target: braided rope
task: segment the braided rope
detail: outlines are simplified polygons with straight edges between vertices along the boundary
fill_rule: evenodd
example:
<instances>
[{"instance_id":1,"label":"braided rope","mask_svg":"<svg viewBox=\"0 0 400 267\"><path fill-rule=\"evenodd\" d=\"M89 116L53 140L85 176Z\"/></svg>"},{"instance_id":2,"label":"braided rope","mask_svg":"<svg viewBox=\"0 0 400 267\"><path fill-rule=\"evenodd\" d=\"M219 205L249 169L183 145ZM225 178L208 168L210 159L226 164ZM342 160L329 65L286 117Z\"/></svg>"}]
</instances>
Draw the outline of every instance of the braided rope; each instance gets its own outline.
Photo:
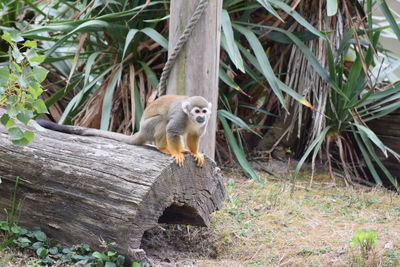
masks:
<instances>
[{"instance_id":1,"label":"braided rope","mask_svg":"<svg viewBox=\"0 0 400 267\"><path fill-rule=\"evenodd\" d=\"M195 26L204 12L208 4L208 0L200 0L191 18L185 28L182 34L179 38L177 43L173 51L169 56L167 61L163 69L158 88L158 96L165 94L167 85L167 80L169 76L173 66L176 61L177 57L181 51L188 40Z\"/></svg>"}]
</instances>

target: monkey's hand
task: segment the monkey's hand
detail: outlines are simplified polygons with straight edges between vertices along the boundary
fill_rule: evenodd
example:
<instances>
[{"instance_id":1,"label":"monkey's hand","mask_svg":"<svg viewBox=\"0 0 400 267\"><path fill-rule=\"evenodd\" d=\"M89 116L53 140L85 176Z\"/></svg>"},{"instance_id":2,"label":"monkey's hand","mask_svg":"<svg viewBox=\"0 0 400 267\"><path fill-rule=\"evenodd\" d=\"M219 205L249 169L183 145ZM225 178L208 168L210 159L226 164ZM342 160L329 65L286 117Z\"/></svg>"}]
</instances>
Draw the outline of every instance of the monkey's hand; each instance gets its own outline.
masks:
<instances>
[{"instance_id":1,"label":"monkey's hand","mask_svg":"<svg viewBox=\"0 0 400 267\"><path fill-rule=\"evenodd\" d=\"M184 156L184 154L179 152L180 153L171 153L171 156L174 160L175 158L176 164L180 167L182 167L185 159Z\"/></svg>"},{"instance_id":2,"label":"monkey's hand","mask_svg":"<svg viewBox=\"0 0 400 267\"><path fill-rule=\"evenodd\" d=\"M204 155L200 153L192 153L192 154L194 157L197 164L197 166L202 167L204 164Z\"/></svg>"}]
</instances>

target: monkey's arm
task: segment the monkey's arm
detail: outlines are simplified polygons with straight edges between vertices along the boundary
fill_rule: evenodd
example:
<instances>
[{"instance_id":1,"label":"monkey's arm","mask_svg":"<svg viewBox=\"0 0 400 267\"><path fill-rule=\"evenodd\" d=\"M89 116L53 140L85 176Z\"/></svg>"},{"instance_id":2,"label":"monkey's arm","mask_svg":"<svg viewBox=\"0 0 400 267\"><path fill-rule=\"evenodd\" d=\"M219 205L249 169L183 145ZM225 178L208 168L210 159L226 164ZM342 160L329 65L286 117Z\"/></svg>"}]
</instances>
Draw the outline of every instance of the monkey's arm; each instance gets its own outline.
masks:
<instances>
[{"instance_id":1,"label":"monkey's arm","mask_svg":"<svg viewBox=\"0 0 400 267\"><path fill-rule=\"evenodd\" d=\"M181 152L184 151L184 145L182 140L182 136L178 135L173 135L167 134L167 139L166 137L167 143L167 149L172 158L174 158L178 166L182 167L184 162L184 154Z\"/></svg>"},{"instance_id":2,"label":"monkey's arm","mask_svg":"<svg viewBox=\"0 0 400 267\"><path fill-rule=\"evenodd\" d=\"M186 143L188 147L190 152L195 158L197 165L198 166L202 167L204 164L204 155L200 153L199 154L198 148L199 150L199 142L200 136L199 136L196 134L188 134L186 139Z\"/></svg>"},{"instance_id":3,"label":"monkey's arm","mask_svg":"<svg viewBox=\"0 0 400 267\"><path fill-rule=\"evenodd\" d=\"M168 123L166 126L166 133L167 149L171 155L171 157L175 159L177 165L183 166L184 159L184 155L183 153L185 150L182 136L184 135L187 122L187 115L183 111L181 107L181 103L177 103L171 107L168 116Z\"/></svg>"},{"instance_id":4,"label":"monkey's arm","mask_svg":"<svg viewBox=\"0 0 400 267\"><path fill-rule=\"evenodd\" d=\"M139 145L143 144L143 142L139 142L142 140L137 140L137 135L130 136L113 132L106 131L75 126L60 125L56 123L50 121L44 120L39 120L39 119L35 121L41 126L48 129L69 134L72 134L84 136L97 136L106 138L126 143L130 144Z\"/></svg>"}]
</instances>

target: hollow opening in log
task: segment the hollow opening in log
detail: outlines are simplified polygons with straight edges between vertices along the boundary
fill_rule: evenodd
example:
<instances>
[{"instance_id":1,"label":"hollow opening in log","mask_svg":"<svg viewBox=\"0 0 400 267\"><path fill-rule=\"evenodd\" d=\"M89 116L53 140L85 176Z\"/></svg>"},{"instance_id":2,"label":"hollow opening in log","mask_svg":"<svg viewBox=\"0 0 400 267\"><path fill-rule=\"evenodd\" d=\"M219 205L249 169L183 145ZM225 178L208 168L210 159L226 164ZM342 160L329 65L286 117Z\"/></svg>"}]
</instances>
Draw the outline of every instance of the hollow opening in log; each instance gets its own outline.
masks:
<instances>
[{"instance_id":1,"label":"hollow opening in log","mask_svg":"<svg viewBox=\"0 0 400 267\"><path fill-rule=\"evenodd\" d=\"M162 215L158 218L158 223L177 224L187 224L197 226L206 226L202 218L198 213L196 209L186 204L177 203L173 203L173 204L165 209Z\"/></svg>"}]
</instances>

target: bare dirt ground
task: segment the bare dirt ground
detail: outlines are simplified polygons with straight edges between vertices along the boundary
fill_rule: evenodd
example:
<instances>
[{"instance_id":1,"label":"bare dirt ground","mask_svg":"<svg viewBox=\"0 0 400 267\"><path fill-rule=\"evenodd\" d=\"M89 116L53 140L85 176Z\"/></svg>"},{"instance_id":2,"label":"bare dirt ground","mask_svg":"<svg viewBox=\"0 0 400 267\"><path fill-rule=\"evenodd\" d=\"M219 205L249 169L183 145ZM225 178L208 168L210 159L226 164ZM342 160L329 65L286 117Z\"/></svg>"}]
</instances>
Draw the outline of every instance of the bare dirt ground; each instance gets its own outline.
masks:
<instances>
[{"instance_id":1,"label":"bare dirt ground","mask_svg":"<svg viewBox=\"0 0 400 267\"><path fill-rule=\"evenodd\" d=\"M212 224L209 229L190 226L174 225L162 225L146 233L143 239L142 245L154 266L293 266L400 266L400 195L386 189L357 186L350 188L343 185L332 186L329 176L323 172L316 175L312 187L309 188L309 173L304 172L294 184L287 179L290 175L284 172L277 176L272 176L261 172L261 181L250 180L239 175L237 170L225 172L227 191L226 203L222 209L213 215ZM367 257L361 257L360 246L351 247L350 243L357 229L374 231L377 235L376 246L369 251ZM25 266L30 262L29 254L8 249L0 253L0 266Z\"/></svg>"}]
</instances>

